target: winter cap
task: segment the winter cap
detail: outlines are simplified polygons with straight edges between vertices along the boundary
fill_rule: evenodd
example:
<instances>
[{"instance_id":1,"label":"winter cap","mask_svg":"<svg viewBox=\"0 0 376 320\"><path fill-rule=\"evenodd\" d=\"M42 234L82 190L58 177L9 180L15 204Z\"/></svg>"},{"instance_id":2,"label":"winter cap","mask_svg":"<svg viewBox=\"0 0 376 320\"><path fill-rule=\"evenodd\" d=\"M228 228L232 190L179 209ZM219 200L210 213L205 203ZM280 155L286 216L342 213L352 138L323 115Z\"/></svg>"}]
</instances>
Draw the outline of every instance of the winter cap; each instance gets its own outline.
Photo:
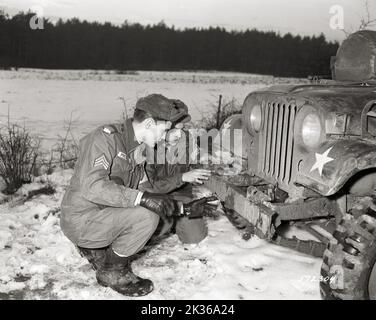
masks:
<instances>
[{"instance_id":1,"label":"winter cap","mask_svg":"<svg viewBox=\"0 0 376 320\"><path fill-rule=\"evenodd\" d=\"M136 104L135 109L142 110L149 113L153 118L161 120L170 121L173 123L183 122L187 122L191 120L191 117L188 112L188 108L185 103L180 100L176 99L169 99L164 96L160 94L151 94L147 96L139 99Z\"/></svg>"}]
</instances>

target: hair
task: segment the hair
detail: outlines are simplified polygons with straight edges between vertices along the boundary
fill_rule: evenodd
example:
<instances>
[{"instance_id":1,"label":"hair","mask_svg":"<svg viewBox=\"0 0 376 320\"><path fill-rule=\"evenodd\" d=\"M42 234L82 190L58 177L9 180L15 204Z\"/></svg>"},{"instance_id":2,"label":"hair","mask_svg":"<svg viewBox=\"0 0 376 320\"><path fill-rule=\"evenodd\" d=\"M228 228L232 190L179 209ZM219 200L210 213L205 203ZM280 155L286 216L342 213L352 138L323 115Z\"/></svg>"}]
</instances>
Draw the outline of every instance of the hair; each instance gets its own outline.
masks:
<instances>
[{"instance_id":1,"label":"hair","mask_svg":"<svg viewBox=\"0 0 376 320\"><path fill-rule=\"evenodd\" d=\"M143 110L137 109L135 109L133 117L133 120L139 123L140 123L146 119L149 118L155 119L153 120L157 121L162 121L166 122L168 120L158 118L153 116L148 112Z\"/></svg>"},{"instance_id":2,"label":"hair","mask_svg":"<svg viewBox=\"0 0 376 320\"><path fill-rule=\"evenodd\" d=\"M153 116L149 113L143 110L137 109L135 109L134 112L133 118L135 121L140 123L141 122L148 118L153 118Z\"/></svg>"}]
</instances>

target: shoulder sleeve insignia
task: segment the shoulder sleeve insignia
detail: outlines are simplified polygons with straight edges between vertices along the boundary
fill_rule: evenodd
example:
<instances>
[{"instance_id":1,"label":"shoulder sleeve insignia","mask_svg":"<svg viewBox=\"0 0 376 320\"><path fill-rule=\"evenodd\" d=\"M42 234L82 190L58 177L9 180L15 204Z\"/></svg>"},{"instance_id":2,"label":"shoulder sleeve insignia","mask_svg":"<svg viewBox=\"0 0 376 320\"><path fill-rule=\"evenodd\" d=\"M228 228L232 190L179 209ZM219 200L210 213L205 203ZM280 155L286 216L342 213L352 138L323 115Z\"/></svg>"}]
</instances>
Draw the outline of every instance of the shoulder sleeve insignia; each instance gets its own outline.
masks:
<instances>
[{"instance_id":1,"label":"shoulder sleeve insignia","mask_svg":"<svg viewBox=\"0 0 376 320\"><path fill-rule=\"evenodd\" d=\"M104 167L105 170L107 170L109 166L109 162L107 160L105 155L103 153L102 155L94 160L94 167L100 166Z\"/></svg>"},{"instance_id":2,"label":"shoulder sleeve insignia","mask_svg":"<svg viewBox=\"0 0 376 320\"><path fill-rule=\"evenodd\" d=\"M118 132L117 128L113 125L107 125L103 127L103 132L105 132L107 134L111 134L116 133Z\"/></svg>"},{"instance_id":3,"label":"shoulder sleeve insignia","mask_svg":"<svg viewBox=\"0 0 376 320\"><path fill-rule=\"evenodd\" d=\"M117 156L125 160L127 160L127 155L124 153L120 151L119 152Z\"/></svg>"}]
</instances>

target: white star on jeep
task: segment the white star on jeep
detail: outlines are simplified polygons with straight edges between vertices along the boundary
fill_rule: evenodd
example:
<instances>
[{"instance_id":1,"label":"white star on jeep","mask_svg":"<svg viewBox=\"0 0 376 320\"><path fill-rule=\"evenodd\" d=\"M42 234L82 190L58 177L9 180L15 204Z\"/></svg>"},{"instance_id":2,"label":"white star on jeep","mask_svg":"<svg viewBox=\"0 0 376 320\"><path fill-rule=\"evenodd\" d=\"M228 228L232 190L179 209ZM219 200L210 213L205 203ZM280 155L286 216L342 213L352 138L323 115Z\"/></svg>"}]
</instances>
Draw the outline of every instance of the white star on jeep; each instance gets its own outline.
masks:
<instances>
[{"instance_id":1,"label":"white star on jeep","mask_svg":"<svg viewBox=\"0 0 376 320\"><path fill-rule=\"evenodd\" d=\"M310 171L311 172L318 168L321 177L322 173L324 165L334 160L333 158L327 156L331 150L333 148L331 147L322 154L316 153L315 152L316 161L312 167Z\"/></svg>"}]
</instances>

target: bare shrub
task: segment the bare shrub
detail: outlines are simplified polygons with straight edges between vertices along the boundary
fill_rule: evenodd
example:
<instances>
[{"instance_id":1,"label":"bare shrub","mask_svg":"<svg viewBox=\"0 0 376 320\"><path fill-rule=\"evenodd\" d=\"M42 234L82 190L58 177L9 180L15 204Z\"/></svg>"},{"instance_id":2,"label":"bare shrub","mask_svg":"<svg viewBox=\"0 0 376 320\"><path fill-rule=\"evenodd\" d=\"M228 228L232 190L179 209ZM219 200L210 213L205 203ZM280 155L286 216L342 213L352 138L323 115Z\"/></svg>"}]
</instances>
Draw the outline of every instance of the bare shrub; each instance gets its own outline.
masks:
<instances>
[{"instance_id":1,"label":"bare shrub","mask_svg":"<svg viewBox=\"0 0 376 320\"><path fill-rule=\"evenodd\" d=\"M73 125L72 117L72 113L69 120L66 124L66 131L64 136L58 135L58 140L51 152L50 160L47 162L49 170L52 172L55 163L59 167L63 169L68 169L74 168L75 163L77 159L78 153L78 148L79 150L78 144L72 132L72 123Z\"/></svg>"},{"instance_id":2,"label":"bare shrub","mask_svg":"<svg viewBox=\"0 0 376 320\"><path fill-rule=\"evenodd\" d=\"M125 98L122 95L121 97L117 98L122 101L123 105L122 117L122 121L124 121L124 122L129 118L126 102Z\"/></svg>"},{"instance_id":3,"label":"bare shrub","mask_svg":"<svg viewBox=\"0 0 376 320\"><path fill-rule=\"evenodd\" d=\"M374 29L376 26L376 19L371 13L370 7L369 0L364 0L364 8L365 12L364 14L360 19L360 21L359 25L355 28L349 29L342 29L346 37L357 31L365 30L370 29Z\"/></svg>"},{"instance_id":4,"label":"bare shrub","mask_svg":"<svg viewBox=\"0 0 376 320\"><path fill-rule=\"evenodd\" d=\"M230 116L234 114L241 114L241 104L234 98L229 100L225 98L226 99L219 99L217 103L210 103L209 105L212 110L210 114L206 115L200 111L202 120L198 121L198 126L208 131L212 129L217 129L219 130L224 121ZM219 108L218 103L222 104Z\"/></svg>"},{"instance_id":5,"label":"bare shrub","mask_svg":"<svg viewBox=\"0 0 376 320\"><path fill-rule=\"evenodd\" d=\"M29 133L27 129L16 124L11 124L8 117L8 124L0 128L0 175L4 181L6 187L3 192L7 194L11 194L15 192L25 183L29 183L36 168L36 166L40 144L40 140Z\"/></svg>"},{"instance_id":6,"label":"bare shrub","mask_svg":"<svg viewBox=\"0 0 376 320\"><path fill-rule=\"evenodd\" d=\"M72 140L68 140L64 137L59 136L57 144L55 146L54 152L58 153L57 154L57 160L55 161L51 160L54 158L50 158L49 164L50 170L54 168L53 164L57 164L57 166L63 169L70 169L74 168L75 163L77 159L78 153L78 146L76 142Z\"/></svg>"},{"instance_id":7,"label":"bare shrub","mask_svg":"<svg viewBox=\"0 0 376 320\"><path fill-rule=\"evenodd\" d=\"M55 163L53 157L53 152L52 150L48 153L42 153L40 157L40 162L38 165L38 175L46 173L47 174L52 174L53 170L55 167Z\"/></svg>"},{"instance_id":8,"label":"bare shrub","mask_svg":"<svg viewBox=\"0 0 376 320\"><path fill-rule=\"evenodd\" d=\"M227 98L222 99L221 95L218 100L217 96L215 98L217 102L209 102L208 106L212 110L205 113L197 108L197 110L201 115L201 119L193 124L193 128L198 129L194 138L198 149L197 159L203 159L208 156L208 163L210 163L213 153L217 150L218 146L213 143L213 133L212 129L216 129L219 130L226 119L232 115L241 113L241 104L234 98L229 99ZM193 169L194 168L201 168L204 166L201 164L197 164L191 165ZM203 148L202 141L207 141L207 145ZM205 164L204 168L208 168Z\"/></svg>"},{"instance_id":9,"label":"bare shrub","mask_svg":"<svg viewBox=\"0 0 376 320\"><path fill-rule=\"evenodd\" d=\"M73 169L77 160L79 147L76 139L72 132L72 127L73 123L71 114L71 117L69 121L65 123L65 133L62 135L57 135L57 141L52 147L49 151L45 151L41 152L38 158L39 160L37 163L34 176L38 176L44 174L52 174L54 170L58 168L65 169Z\"/></svg>"}]
</instances>

